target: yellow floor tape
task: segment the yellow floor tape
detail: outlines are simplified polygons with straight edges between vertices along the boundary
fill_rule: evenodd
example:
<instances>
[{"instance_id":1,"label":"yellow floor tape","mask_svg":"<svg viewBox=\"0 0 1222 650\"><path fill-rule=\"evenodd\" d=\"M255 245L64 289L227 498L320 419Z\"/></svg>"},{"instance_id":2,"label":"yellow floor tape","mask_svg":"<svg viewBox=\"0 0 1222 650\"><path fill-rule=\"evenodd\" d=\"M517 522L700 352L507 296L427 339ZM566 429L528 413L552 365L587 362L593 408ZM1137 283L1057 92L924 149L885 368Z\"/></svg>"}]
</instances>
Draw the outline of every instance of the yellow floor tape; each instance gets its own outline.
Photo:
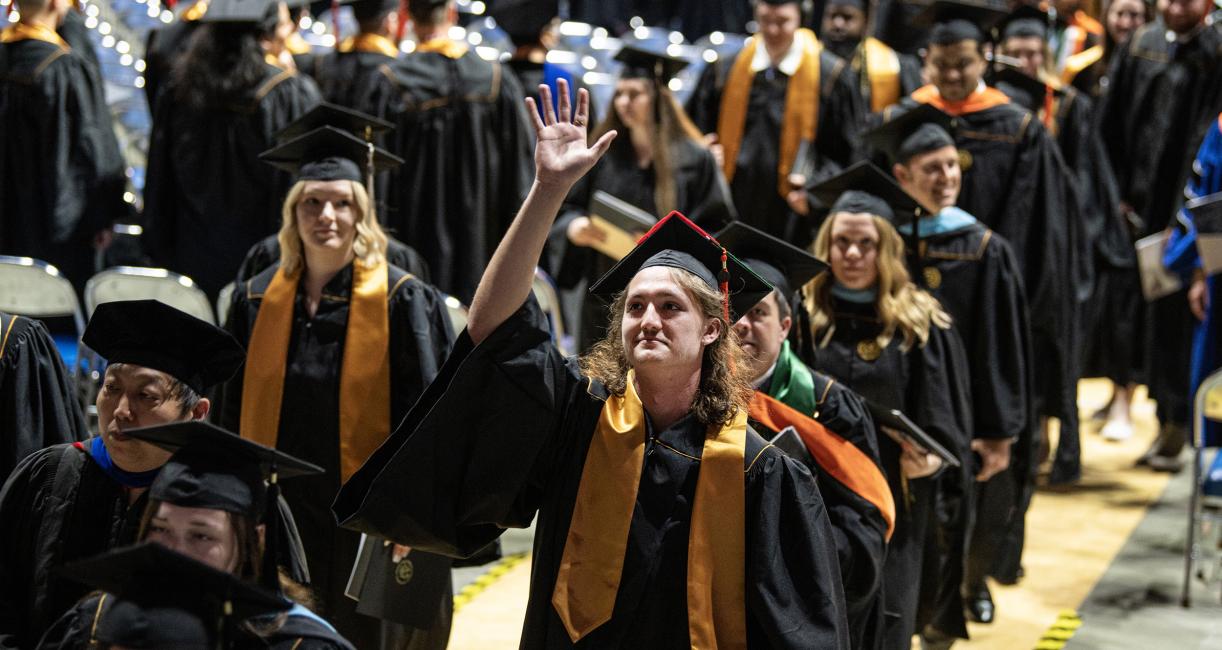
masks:
<instances>
[{"instance_id":1,"label":"yellow floor tape","mask_svg":"<svg viewBox=\"0 0 1222 650\"><path fill-rule=\"evenodd\" d=\"M504 557L471 583L463 587L454 598L454 613L457 614L460 610L464 606L511 570L516 565L527 558L528 554L524 552Z\"/></svg>"}]
</instances>

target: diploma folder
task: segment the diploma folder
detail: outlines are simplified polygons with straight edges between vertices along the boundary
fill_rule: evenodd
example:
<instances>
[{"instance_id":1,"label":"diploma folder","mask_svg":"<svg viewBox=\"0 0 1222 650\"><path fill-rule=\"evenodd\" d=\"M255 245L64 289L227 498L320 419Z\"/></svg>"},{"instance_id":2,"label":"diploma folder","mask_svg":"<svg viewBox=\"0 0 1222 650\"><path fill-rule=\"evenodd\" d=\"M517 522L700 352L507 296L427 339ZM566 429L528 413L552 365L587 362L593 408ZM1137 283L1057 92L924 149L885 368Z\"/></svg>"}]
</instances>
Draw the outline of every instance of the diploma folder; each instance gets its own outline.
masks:
<instances>
[{"instance_id":1,"label":"diploma folder","mask_svg":"<svg viewBox=\"0 0 1222 650\"><path fill-rule=\"evenodd\" d=\"M607 233L606 240L592 246L599 252L617 261L623 258L636 246L638 234L648 231L657 223L657 218L645 211L604 191L595 191L591 203L589 217L592 223Z\"/></svg>"},{"instance_id":2,"label":"diploma folder","mask_svg":"<svg viewBox=\"0 0 1222 650\"><path fill-rule=\"evenodd\" d=\"M961 464L958 458L917 425L898 409L889 409L867 400L866 404L876 426L886 426L896 431L909 443L936 455L946 464L957 469Z\"/></svg>"},{"instance_id":3,"label":"diploma folder","mask_svg":"<svg viewBox=\"0 0 1222 650\"><path fill-rule=\"evenodd\" d=\"M1159 232L1138 240L1135 245L1140 276L1142 293L1146 301L1152 301L1173 294L1181 289L1182 283L1179 277L1167 270L1163 264L1163 255L1168 238L1167 232Z\"/></svg>"},{"instance_id":4,"label":"diploma folder","mask_svg":"<svg viewBox=\"0 0 1222 650\"><path fill-rule=\"evenodd\" d=\"M1204 273L1208 276L1215 275L1222 271L1222 192L1190 200L1185 207L1191 213L1194 226L1197 232L1196 244Z\"/></svg>"},{"instance_id":5,"label":"diploma folder","mask_svg":"<svg viewBox=\"0 0 1222 650\"><path fill-rule=\"evenodd\" d=\"M792 458L801 462L809 468L816 468L815 460L798 433L793 426L787 426L771 439L770 443Z\"/></svg>"},{"instance_id":6,"label":"diploma folder","mask_svg":"<svg viewBox=\"0 0 1222 650\"><path fill-rule=\"evenodd\" d=\"M413 550L399 563L392 562L393 546L362 534L356 560L344 594L357 601L356 611L364 615L420 629L429 629L434 625L441 609L441 599L452 597L450 576L452 560L448 557Z\"/></svg>"}]
</instances>

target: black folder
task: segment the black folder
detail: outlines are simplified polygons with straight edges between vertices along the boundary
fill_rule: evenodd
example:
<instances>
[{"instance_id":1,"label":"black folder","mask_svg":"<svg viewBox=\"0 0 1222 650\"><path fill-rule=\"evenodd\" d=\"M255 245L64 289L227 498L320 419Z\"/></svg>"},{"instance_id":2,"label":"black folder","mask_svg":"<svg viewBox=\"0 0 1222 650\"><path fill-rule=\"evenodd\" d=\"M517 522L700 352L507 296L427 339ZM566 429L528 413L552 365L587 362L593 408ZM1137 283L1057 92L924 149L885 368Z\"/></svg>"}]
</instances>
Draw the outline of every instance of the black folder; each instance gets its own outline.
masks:
<instances>
[{"instance_id":1,"label":"black folder","mask_svg":"<svg viewBox=\"0 0 1222 650\"><path fill-rule=\"evenodd\" d=\"M896 431L911 444L924 449L936 455L947 465L957 468L961 465L960 460L898 409L890 409L867 400L866 403L876 426L886 426Z\"/></svg>"},{"instance_id":2,"label":"black folder","mask_svg":"<svg viewBox=\"0 0 1222 650\"><path fill-rule=\"evenodd\" d=\"M440 608L441 598L451 598L451 558L413 550L397 564L392 558L393 546L384 544L383 540L362 535L357 557L345 592L347 596L358 601L355 609L358 613L420 629L429 629L435 624Z\"/></svg>"}]
</instances>

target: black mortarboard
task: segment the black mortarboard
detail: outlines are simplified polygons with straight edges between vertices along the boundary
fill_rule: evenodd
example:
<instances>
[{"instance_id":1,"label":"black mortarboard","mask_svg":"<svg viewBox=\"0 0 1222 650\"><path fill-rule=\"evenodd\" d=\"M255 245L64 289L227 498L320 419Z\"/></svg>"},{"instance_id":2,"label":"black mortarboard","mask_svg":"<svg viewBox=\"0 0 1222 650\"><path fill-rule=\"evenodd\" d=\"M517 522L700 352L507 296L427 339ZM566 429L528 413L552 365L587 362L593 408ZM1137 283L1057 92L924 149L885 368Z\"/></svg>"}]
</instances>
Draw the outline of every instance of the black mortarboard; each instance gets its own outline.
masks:
<instances>
[{"instance_id":1,"label":"black mortarboard","mask_svg":"<svg viewBox=\"0 0 1222 650\"><path fill-rule=\"evenodd\" d=\"M620 78L637 78L654 79L665 84L690 64L687 60L660 53L653 52L630 45L624 45L614 59L624 64L620 72Z\"/></svg>"},{"instance_id":2,"label":"black mortarboard","mask_svg":"<svg viewBox=\"0 0 1222 650\"><path fill-rule=\"evenodd\" d=\"M999 41L1003 41L1008 38L1015 37L1035 37L1047 40L1050 23L1050 15L1036 6L1024 4L1013 11L1001 22L999 30L1000 34Z\"/></svg>"},{"instance_id":3,"label":"black mortarboard","mask_svg":"<svg viewBox=\"0 0 1222 650\"><path fill-rule=\"evenodd\" d=\"M62 577L105 592L116 600L103 610L95 632L96 639L106 645L137 649L175 650L212 649L222 645L226 630L233 630L240 621L288 610L292 606L288 601L244 582L236 576L216 569L155 543L147 543L116 550L66 565L58 571Z\"/></svg>"},{"instance_id":4,"label":"black mortarboard","mask_svg":"<svg viewBox=\"0 0 1222 650\"><path fill-rule=\"evenodd\" d=\"M787 300L797 288L801 287L827 268L826 264L808 252L785 241L739 221L733 221L715 235L717 240L741 259L753 270L769 283Z\"/></svg>"},{"instance_id":5,"label":"black mortarboard","mask_svg":"<svg viewBox=\"0 0 1222 650\"><path fill-rule=\"evenodd\" d=\"M559 15L559 0L493 0L488 12L516 46L528 45L538 42L544 28Z\"/></svg>"},{"instance_id":6,"label":"black mortarboard","mask_svg":"<svg viewBox=\"0 0 1222 650\"><path fill-rule=\"evenodd\" d=\"M849 6L857 8L865 12L869 13L869 6L865 0L826 0L824 7L824 12L826 13L828 7L835 6Z\"/></svg>"},{"instance_id":7,"label":"black mortarboard","mask_svg":"<svg viewBox=\"0 0 1222 650\"><path fill-rule=\"evenodd\" d=\"M886 153L891 162L904 164L914 156L948 146L956 146L952 135L956 118L930 104L920 104L892 116L884 123L865 133L866 142L872 147Z\"/></svg>"},{"instance_id":8,"label":"black mortarboard","mask_svg":"<svg viewBox=\"0 0 1222 650\"><path fill-rule=\"evenodd\" d=\"M400 0L357 0L347 3L352 9L354 17L359 21L363 21L378 18L392 12L397 11L400 5Z\"/></svg>"},{"instance_id":9,"label":"black mortarboard","mask_svg":"<svg viewBox=\"0 0 1222 650\"><path fill-rule=\"evenodd\" d=\"M947 45L966 40L985 42L993 26L1006 15L1006 10L983 1L969 2L958 0L936 0L927 6L913 21L914 25L925 27L932 26L929 36L930 44Z\"/></svg>"},{"instance_id":10,"label":"black mortarboard","mask_svg":"<svg viewBox=\"0 0 1222 650\"><path fill-rule=\"evenodd\" d=\"M82 342L110 363L128 363L153 369L169 374L200 394L233 376L245 359L245 351L233 336L224 330L156 300L134 300L103 303L97 306L82 337Z\"/></svg>"},{"instance_id":11,"label":"black mortarboard","mask_svg":"<svg viewBox=\"0 0 1222 650\"><path fill-rule=\"evenodd\" d=\"M403 159L334 126L323 126L259 154L260 158L276 167L294 173L296 181L313 180L327 181L342 180L362 182L366 179L365 170L368 166L371 149L373 168L377 170L395 167L403 163Z\"/></svg>"},{"instance_id":12,"label":"black mortarboard","mask_svg":"<svg viewBox=\"0 0 1222 650\"><path fill-rule=\"evenodd\" d=\"M326 102L320 102L304 114L274 134L276 141L282 143L296 138L321 127L329 126L350 132L366 141L372 140L370 136L395 128L393 123L346 107Z\"/></svg>"},{"instance_id":13,"label":"black mortarboard","mask_svg":"<svg viewBox=\"0 0 1222 650\"><path fill-rule=\"evenodd\" d=\"M219 427L202 421L187 421L141 428L126 432L132 437L174 452L150 487L149 497L184 507L216 509L251 517L266 524L266 551L263 571L265 584L273 590L278 586L276 564L284 564L299 582L298 576L309 576L304 566L304 553L294 545L297 537L291 517L280 512L278 479L323 474L323 468L246 439Z\"/></svg>"},{"instance_id":14,"label":"black mortarboard","mask_svg":"<svg viewBox=\"0 0 1222 650\"><path fill-rule=\"evenodd\" d=\"M660 220L641 240L633 250L590 287L590 294L609 296L625 290L635 275L645 268L664 266L683 269L698 277L714 291L720 291L719 280L723 265L723 252L728 276L730 321L734 321L770 293L774 288L709 235L677 211Z\"/></svg>"},{"instance_id":15,"label":"black mortarboard","mask_svg":"<svg viewBox=\"0 0 1222 650\"><path fill-rule=\"evenodd\" d=\"M831 205L830 214L842 212L871 214L884 218L897 225L911 221L915 215L919 205L916 200L904 191L892 177L867 161L861 161L851 166L838 175L811 187L809 191L824 205Z\"/></svg>"},{"instance_id":16,"label":"black mortarboard","mask_svg":"<svg viewBox=\"0 0 1222 650\"><path fill-rule=\"evenodd\" d=\"M1049 87L1041 80L1031 76L1016 67L1006 65L993 72L990 83L1016 103L1034 112L1041 108Z\"/></svg>"},{"instance_id":17,"label":"black mortarboard","mask_svg":"<svg viewBox=\"0 0 1222 650\"><path fill-rule=\"evenodd\" d=\"M212 0L207 7L207 11L198 21L206 23L260 23L273 17L278 6L282 0ZM284 3L291 9L305 4L305 0L288 0Z\"/></svg>"}]
</instances>

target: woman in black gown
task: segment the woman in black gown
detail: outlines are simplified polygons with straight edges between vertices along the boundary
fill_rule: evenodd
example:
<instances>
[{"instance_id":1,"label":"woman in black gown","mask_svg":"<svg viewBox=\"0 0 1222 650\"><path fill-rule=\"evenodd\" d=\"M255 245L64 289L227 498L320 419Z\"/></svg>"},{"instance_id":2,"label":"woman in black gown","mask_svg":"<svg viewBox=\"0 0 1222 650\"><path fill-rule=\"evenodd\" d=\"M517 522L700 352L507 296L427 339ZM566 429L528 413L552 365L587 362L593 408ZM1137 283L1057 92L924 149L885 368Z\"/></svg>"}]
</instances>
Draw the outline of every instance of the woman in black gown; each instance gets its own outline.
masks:
<instances>
[{"instance_id":1,"label":"woman in black gown","mask_svg":"<svg viewBox=\"0 0 1222 650\"><path fill-rule=\"evenodd\" d=\"M599 297L584 295L584 288L611 268L616 261L591 247L607 235L587 217L595 191L603 191L659 218L677 210L711 233L736 216L722 173L710 152L701 143L699 133L669 89L666 83L686 65L685 61L626 46L616 58L626 63L616 87L612 108L605 119L590 133L591 143L612 129L622 134L589 174L575 184L553 229L550 243L557 283L564 289L575 289L581 300L578 347L581 352L605 335L609 305Z\"/></svg>"},{"instance_id":2,"label":"woman in black gown","mask_svg":"<svg viewBox=\"0 0 1222 650\"><path fill-rule=\"evenodd\" d=\"M830 273L823 273L804 287L804 303L810 315L814 350L810 365L844 383L869 401L888 409L899 409L946 448L962 457L966 453L971 429L966 389L966 364L961 342L950 328L951 318L934 297L912 284L904 263L904 243L891 222L895 212L881 199L860 190L842 193L816 236L813 254L830 263ZM959 473L947 472L939 478L940 461L881 427L889 436L879 436L880 454L897 507L896 529L889 545L883 580L883 625L876 640L867 639L865 647L908 648L912 637L934 619L945 597L958 597L958 584L962 574L962 537L957 544L939 529L953 528L941 515L945 505L951 505L959 490L953 489Z\"/></svg>"},{"instance_id":3,"label":"woman in black gown","mask_svg":"<svg viewBox=\"0 0 1222 650\"><path fill-rule=\"evenodd\" d=\"M226 327L249 350L244 370L226 385L218 401L221 425L249 438L325 468L326 474L301 478L285 485L283 492L295 515L308 558L311 580L323 614L358 648L402 647L408 628L359 614L354 601L344 595L358 549L360 535L337 528L329 508L339 488L389 434L436 373L448 353L453 334L440 292L386 261L387 238L378 223L362 180L368 144L347 132L325 126L263 154L263 159L297 171L297 180L284 202L279 262L237 287ZM444 648L449 630L448 590L429 629L411 633L413 643ZM378 148L374 160L379 168L395 160Z\"/></svg>"}]
</instances>

